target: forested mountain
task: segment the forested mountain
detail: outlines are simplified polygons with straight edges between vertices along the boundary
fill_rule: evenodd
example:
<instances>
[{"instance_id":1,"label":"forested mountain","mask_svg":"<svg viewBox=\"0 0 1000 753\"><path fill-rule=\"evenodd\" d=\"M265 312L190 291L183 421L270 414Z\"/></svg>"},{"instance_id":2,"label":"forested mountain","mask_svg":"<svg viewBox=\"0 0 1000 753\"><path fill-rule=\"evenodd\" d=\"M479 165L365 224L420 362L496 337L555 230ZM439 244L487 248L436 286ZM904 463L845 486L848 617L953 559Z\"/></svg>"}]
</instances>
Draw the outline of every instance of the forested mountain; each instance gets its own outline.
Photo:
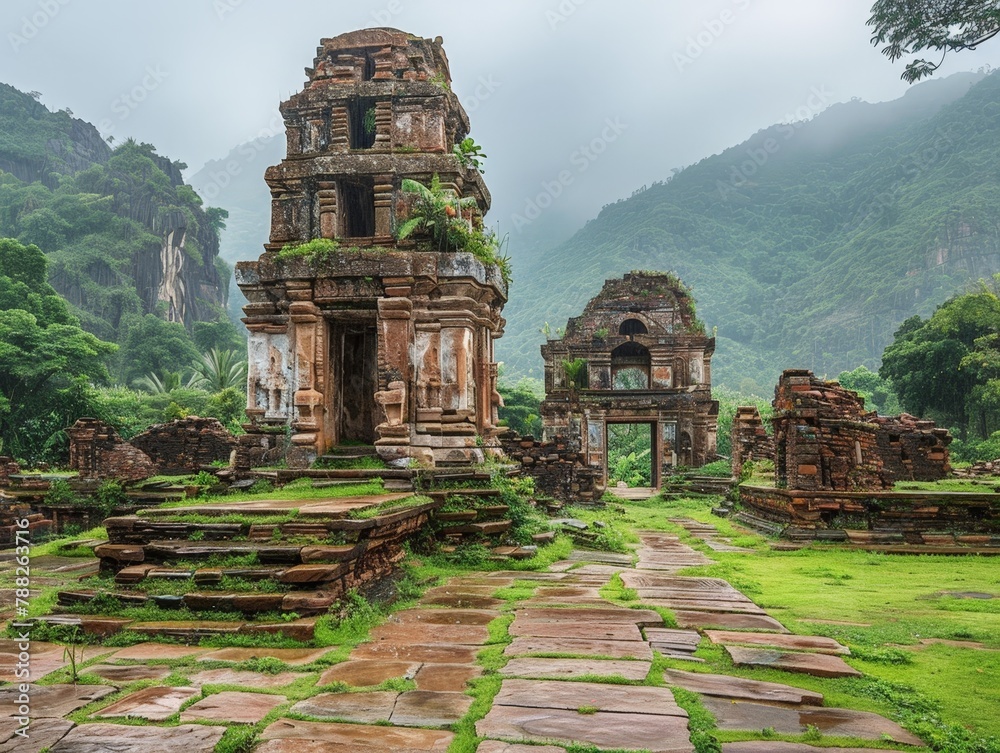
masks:
<instances>
[{"instance_id":1,"label":"forested mountain","mask_svg":"<svg viewBox=\"0 0 1000 753\"><path fill-rule=\"evenodd\" d=\"M607 207L571 239L530 262L530 275L515 270L506 334L497 347L510 372L539 376L541 329L547 321L553 331L577 314L607 279L635 269L673 270L693 288L701 319L718 329L719 347L713 363L715 381L734 388L768 393L782 368L805 367L830 376L864 363L874 369L898 325L913 314L929 315L937 305L972 281L1000 269L1000 75L962 74L914 86L901 100L875 105L857 101L834 105L808 122L771 126L742 144L682 170L672 178Z\"/></svg>"},{"instance_id":2,"label":"forested mountain","mask_svg":"<svg viewBox=\"0 0 1000 753\"><path fill-rule=\"evenodd\" d=\"M0 235L38 246L48 256L49 282L70 304L86 329L107 341L122 343L148 314L184 325L190 334L199 322L219 322L217 327L201 328L216 335L201 338L206 346L229 346L239 341L224 315L230 271L219 257L219 234L226 212L202 207L202 201L181 176L184 165L156 154L154 146L130 140L111 148L92 125L73 117L69 111L52 112L39 102L35 93L27 94L0 84Z\"/></svg>"}]
</instances>

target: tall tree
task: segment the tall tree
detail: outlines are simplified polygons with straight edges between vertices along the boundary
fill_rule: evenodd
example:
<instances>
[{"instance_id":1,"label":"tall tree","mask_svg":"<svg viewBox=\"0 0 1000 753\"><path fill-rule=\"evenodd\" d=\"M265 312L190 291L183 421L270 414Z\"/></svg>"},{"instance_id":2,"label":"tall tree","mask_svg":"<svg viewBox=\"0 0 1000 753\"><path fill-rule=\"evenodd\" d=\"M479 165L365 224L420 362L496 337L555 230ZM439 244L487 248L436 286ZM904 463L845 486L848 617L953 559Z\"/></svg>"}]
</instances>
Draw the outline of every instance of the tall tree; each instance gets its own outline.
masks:
<instances>
[{"instance_id":1,"label":"tall tree","mask_svg":"<svg viewBox=\"0 0 1000 753\"><path fill-rule=\"evenodd\" d=\"M942 54L937 63L923 59L916 59L907 64L901 77L910 84L931 75L938 69L949 51L971 50L1000 33L1000 4L995 0L877 0L872 7L868 24L873 30L871 41L874 46L882 46L882 51L893 63L906 55L919 53L926 50Z\"/></svg>"},{"instance_id":2,"label":"tall tree","mask_svg":"<svg viewBox=\"0 0 1000 753\"><path fill-rule=\"evenodd\" d=\"M984 283L978 291L954 297L942 304L926 322L918 316L905 321L895 335L894 342L885 350L879 375L892 381L904 409L920 415L929 414L941 421L958 428L964 441L967 437L970 421L976 410L975 393L984 380L979 369L973 368L968 358L977 348L977 341L1000 331L1000 297Z\"/></svg>"}]
</instances>

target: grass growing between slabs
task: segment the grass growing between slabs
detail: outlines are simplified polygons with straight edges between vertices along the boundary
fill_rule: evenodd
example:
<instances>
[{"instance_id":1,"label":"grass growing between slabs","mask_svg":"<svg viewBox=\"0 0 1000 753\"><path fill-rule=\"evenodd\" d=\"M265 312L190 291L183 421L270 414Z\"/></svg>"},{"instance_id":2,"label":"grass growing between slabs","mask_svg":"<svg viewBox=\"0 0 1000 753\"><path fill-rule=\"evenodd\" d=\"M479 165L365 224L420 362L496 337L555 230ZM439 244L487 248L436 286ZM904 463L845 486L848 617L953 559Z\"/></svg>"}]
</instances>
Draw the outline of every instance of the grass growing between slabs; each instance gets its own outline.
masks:
<instances>
[{"instance_id":1,"label":"grass growing between slabs","mask_svg":"<svg viewBox=\"0 0 1000 753\"><path fill-rule=\"evenodd\" d=\"M707 667L675 666L690 671L716 671L807 688L824 693L827 705L874 711L891 717L937 744L934 749L955 753L1000 751L1000 630L1000 559L974 556L887 555L827 545L814 545L795 551L772 551L764 538L746 532L711 514L711 501L653 501L629 506L628 515L643 527L671 530L715 559L717 564L684 570L679 574L724 578L796 634L829 636L852 648L847 661L866 676L859 679L824 680L773 670L746 670L734 667L721 647L701 648L698 655L710 662ZM669 521L669 517L685 517L712 524L735 544L756 550L751 554L714 552ZM997 598L959 598L956 594L992 595Z\"/></svg>"}]
</instances>

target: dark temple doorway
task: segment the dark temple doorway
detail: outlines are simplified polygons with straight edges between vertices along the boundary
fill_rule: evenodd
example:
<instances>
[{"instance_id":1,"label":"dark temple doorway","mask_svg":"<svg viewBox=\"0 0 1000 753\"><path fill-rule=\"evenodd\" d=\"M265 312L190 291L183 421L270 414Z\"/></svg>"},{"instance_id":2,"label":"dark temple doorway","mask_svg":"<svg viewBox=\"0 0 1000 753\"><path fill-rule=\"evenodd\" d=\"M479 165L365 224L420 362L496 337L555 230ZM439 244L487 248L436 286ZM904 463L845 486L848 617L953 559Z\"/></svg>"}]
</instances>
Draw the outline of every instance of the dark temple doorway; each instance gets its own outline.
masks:
<instances>
[{"instance_id":1,"label":"dark temple doorway","mask_svg":"<svg viewBox=\"0 0 1000 753\"><path fill-rule=\"evenodd\" d=\"M377 331L375 326L362 323L345 323L332 326L333 383L336 405L336 428L335 443L340 444L373 444L376 438L376 408L374 396L377 390Z\"/></svg>"}]
</instances>

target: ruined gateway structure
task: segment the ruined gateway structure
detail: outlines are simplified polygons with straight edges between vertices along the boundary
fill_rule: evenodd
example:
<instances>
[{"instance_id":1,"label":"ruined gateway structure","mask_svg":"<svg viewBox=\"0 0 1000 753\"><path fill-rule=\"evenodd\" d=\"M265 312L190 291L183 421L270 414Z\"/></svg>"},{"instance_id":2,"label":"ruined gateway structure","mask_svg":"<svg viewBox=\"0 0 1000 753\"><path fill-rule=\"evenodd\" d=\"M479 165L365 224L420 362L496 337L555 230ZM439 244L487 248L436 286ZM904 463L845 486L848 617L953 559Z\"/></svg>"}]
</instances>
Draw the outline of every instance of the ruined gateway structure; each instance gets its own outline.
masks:
<instances>
[{"instance_id":1,"label":"ruined gateway structure","mask_svg":"<svg viewBox=\"0 0 1000 753\"><path fill-rule=\"evenodd\" d=\"M259 260L237 264L237 281L249 300L245 321L250 332L248 414L253 422L249 442L262 447L289 437L286 458L291 467L304 467L338 444L374 444L383 459L405 465L414 459L425 466L482 461L484 447L496 446L498 394L493 340L502 336L507 285L498 266L464 251L442 251L394 237L409 216L415 196L401 188L405 178L430 186L436 177L470 232L478 231L492 200L478 170L452 152L470 132L469 118L450 88L450 70L441 39L429 40L386 28L359 31L323 40L303 91L281 105L287 132L287 158L265 174L272 196L271 238ZM294 254L295 247L316 239L333 239L340 245L326 253Z\"/></svg>"},{"instance_id":2,"label":"ruined gateway structure","mask_svg":"<svg viewBox=\"0 0 1000 753\"><path fill-rule=\"evenodd\" d=\"M687 288L672 273L634 272L621 279L607 280L600 294L590 301L581 316L569 320L564 338L547 342L541 349L545 364L545 399L541 407L545 438L562 437L585 457L585 465L607 469L608 424L648 424L652 425L653 485L658 487L661 477L676 466L700 466L715 459L718 405L711 396L711 360L716 344L695 316L694 302Z\"/></svg>"}]
</instances>

